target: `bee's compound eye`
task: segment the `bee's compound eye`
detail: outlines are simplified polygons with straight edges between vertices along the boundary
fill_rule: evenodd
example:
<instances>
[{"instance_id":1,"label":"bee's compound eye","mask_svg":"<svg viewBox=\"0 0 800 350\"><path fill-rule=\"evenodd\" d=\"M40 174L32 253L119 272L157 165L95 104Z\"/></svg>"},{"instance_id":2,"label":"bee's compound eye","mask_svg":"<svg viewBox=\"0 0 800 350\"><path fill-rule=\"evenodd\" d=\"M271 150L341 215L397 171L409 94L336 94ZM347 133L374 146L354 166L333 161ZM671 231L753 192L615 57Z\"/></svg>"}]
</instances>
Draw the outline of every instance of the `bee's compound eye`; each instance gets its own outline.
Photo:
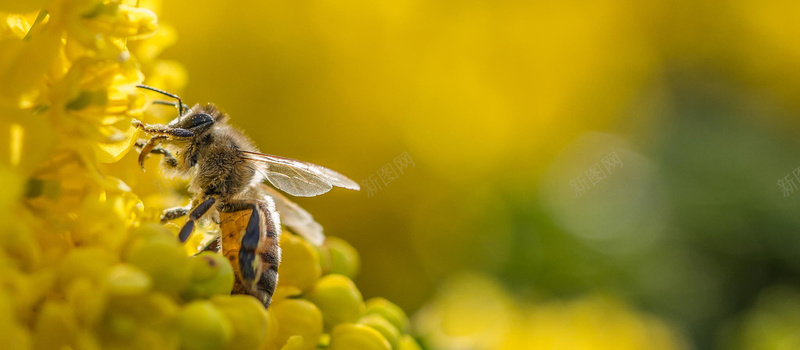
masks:
<instances>
[{"instance_id":1,"label":"bee's compound eye","mask_svg":"<svg viewBox=\"0 0 800 350\"><path fill-rule=\"evenodd\" d=\"M214 123L214 119L210 115L203 113L199 113L190 116L184 119L182 123L182 127L186 129L192 129L200 127L205 127L209 126Z\"/></svg>"}]
</instances>

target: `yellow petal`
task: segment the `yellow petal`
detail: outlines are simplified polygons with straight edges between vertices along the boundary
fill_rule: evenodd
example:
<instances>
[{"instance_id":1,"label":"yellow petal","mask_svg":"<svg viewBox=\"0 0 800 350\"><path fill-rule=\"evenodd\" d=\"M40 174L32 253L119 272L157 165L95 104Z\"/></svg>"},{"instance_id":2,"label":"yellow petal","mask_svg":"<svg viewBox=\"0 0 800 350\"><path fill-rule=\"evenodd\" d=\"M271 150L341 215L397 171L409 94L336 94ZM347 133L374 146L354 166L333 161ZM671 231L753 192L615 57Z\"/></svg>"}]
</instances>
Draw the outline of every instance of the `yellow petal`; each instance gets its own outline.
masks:
<instances>
[{"instance_id":1,"label":"yellow petal","mask_svg":"<svg viewBox=\"0 0 800 350\"><path fill-rule=\"evenodd\" d=\"M113 163L118 161L128 153L131 149L136 140L137 129L130 125L125 133L120 134L121 141L112 143L98 143L95 150L98 161L104 163Z\"/></svg>"},{"instance_id":2,"label":"yellow petal","mask_svg":"<svg viewBox=\"0 0 800 350\"><path fill-rule=\"evenodd\" d=\"M105 34L115 37L119 37L133 39L144 38L154 33L157 28L157 17L152 11L142 8L138 8L123 4L111 2L99 5L84 16L83 23L88 30Z\"/></svg>"}]
</instances>

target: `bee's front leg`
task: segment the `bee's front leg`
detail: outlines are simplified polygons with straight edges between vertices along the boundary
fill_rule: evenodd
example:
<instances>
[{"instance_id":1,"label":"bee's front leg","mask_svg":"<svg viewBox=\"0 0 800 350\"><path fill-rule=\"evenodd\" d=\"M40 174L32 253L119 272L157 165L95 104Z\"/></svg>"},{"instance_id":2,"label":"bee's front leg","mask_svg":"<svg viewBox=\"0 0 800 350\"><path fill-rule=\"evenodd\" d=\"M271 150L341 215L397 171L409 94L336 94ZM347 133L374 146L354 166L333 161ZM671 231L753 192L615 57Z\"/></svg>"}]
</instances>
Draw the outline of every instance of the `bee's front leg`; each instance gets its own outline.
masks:
<instances>
[{"instance_id":1,"label":"bee's front leg","mask_svg":"<svg viewBox=\"0 0 800 350\"><path fill-rule=\"evenodd\" d=\"M146 133L152 135L160 135L167 136L171 138L182 139L191 138L195 136L193 132L187 129L177 128L162 124L146 124L134 118L131 122L132 125L142 130Z\"/></svg>"},{"instance_id":2,"label":"bee's front leg","mask_svg":"<svg viewBox=\"0 0 800 350\"><path fill-rule=\"evenodd\" d=\"M147 147L155 139L161 137L154 137L147 141L139 140L135 143L135 147L139 148L140 152L139 161L140 167L141 165L143 169L143 162L144 158L148 153L157 154L163 155L164 159L164 165L170 168L176 168L178 165L178 160L173 156L171 152L164 148L159 146Z\"/></svg>"}]
</instances>

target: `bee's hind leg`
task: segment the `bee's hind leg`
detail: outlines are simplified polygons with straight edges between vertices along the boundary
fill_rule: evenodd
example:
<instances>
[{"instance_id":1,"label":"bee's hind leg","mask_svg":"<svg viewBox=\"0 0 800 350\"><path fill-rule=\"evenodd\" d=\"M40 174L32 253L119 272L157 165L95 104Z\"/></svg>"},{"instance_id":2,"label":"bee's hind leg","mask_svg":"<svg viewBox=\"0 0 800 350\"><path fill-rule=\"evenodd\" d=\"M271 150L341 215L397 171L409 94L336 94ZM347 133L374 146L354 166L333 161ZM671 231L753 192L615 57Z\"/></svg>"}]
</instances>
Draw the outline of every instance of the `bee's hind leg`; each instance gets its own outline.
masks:
<instances>
[{"instance_id":1,"label":"bee's hind leg","mask_svg":"<svg viewBox=\"0 0 800 350\"><path fill-rule=\"evenodd\" d=\"M185 242L193 230L195 225L195 222L201 218L206 212L212 208L215 202L215 198L211 197L198 204L189 214L189 218L186 223L181 229L179 233L179 238L180 242Z\"/></svg>"},{"instance_id":2,"label":"bee's hind leg","mask_svg":"<svg viewBox=\"0 0 800 350\"><path fill-rule=\"evenodd\" d=\"M165 209L162 213L161 220L162 225L167 222L184 216L188 214L192 207L190 205L183 207L177 207Z\"/></svg>"}]
</instances>

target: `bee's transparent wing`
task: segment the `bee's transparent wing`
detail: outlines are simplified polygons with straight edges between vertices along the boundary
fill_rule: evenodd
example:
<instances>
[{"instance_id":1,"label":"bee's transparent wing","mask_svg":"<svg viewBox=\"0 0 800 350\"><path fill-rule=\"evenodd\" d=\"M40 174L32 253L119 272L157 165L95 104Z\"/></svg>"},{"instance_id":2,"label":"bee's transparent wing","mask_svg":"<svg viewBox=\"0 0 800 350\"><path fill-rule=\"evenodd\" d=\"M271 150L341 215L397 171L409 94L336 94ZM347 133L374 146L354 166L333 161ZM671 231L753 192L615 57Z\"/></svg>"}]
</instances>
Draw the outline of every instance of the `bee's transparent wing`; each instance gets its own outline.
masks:
<instances>
[{"instance_id":1,"label":"bee's transparent wing","mask_svg":"<svg viewBox=\"0 0 800 350\"><path fill-rule=\"evenodd\" d=\"M259 184L258 189L265 195L272 197L274 201L276 209L279 213L281 222L288 227L294 232L302 236L312 244L319 246L324 242L325 238L322 226L314 220L313 216L297 204L287 198L274 189L264 184Z\"/></svg>"},{"instance_id":2,"label":"bee's transparent wing","mask_svg":"<svg viewBox=\"0 0 800 350\"><path fill-rule=\"evenodd\" d=\"M342 174L324 167L309 163L287 158L253 152L243 151L241 156L245 159L257 164L256 168L260 171L273 186L291 195L305 197L316 196L328 192L333 186L356 190L360 189L359 185Z\"/></svg>"}]
</instances>

